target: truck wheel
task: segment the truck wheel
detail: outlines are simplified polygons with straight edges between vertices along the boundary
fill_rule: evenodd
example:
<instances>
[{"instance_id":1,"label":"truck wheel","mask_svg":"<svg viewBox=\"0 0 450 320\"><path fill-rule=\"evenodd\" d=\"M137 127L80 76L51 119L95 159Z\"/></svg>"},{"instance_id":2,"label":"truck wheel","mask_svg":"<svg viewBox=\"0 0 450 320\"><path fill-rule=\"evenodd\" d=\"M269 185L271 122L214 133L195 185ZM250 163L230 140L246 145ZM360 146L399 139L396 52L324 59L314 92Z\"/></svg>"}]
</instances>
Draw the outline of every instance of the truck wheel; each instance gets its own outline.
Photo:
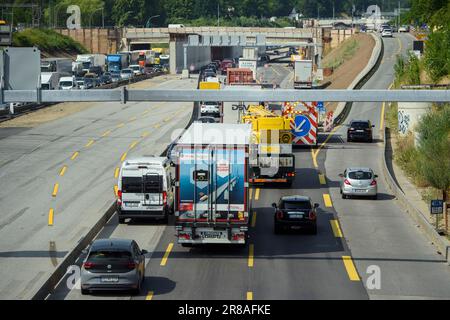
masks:
<instances>
[{"instance_id":1,"label":"truck wheel","mask_svg":"<svg viewBox=\"0 0 450 320\"><path fill-rule=\"evenodd\" d=\"M81 293L82 295L86 295L90 293L89 290L85 289L81 289Z\"/></svg>"},{"instance_id":2,"label":"truck wheel","mask_svg":"<svg viewBox=\"0 0 450 320\"><path fill-rule=\"evenodd\" d=\"M121 217L118 218L119 224L124 224L125 222L125 218Z\"/></svg>"},{"instance_id":3,"label":"truck wheel","mask_svg":"<svg viewBox=\"0 0 450 320\"><path fill-rule=\"evenodd\" d=\"M193 244L192 246L192 243L182 243L182 245L181 243L182 247L188 248L192 248Z\"/></svg>"},{"instance_id":4,"label":"truck wheel","mask_svg":"<svg viewBox=\"0 0 450 320\"><path fill-rule=\"evenodd\" d=\"M310 233L312 235L317 235L317 226L315 226L311 228Z\"/></svg>"}]
</instances>

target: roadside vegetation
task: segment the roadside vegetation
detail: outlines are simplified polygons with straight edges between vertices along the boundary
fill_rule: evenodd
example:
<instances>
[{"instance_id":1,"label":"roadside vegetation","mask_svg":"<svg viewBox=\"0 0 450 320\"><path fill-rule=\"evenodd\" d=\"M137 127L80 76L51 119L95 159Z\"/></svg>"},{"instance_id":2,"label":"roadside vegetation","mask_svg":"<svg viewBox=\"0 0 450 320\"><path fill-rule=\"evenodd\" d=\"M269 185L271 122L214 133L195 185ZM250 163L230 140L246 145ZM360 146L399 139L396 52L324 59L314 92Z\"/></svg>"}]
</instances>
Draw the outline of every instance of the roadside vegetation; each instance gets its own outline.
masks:
<instances>
[{"instance_id":1,"label":"roadside vegetation","mask_svg":"<svg viewBox=\"0 0 450 320\"><path fill-rule=\"evenodd\" d=\"M26 29L22 31L13 33L13 46L20 47L28 47L35 46L39 48L40 50L50 54L58 54L65 53L70 54L87 53L87 49L81 44L69 37L60 34L50 29Z\"/></svg>"},{"instance_id":2,"label":"roadside vegetation","mask_svg":"<svg viewBox=\"0 0 450 320\"><path fill-rule=\"evenodd\" d=\"M429 112L421 119L416 127L415 132L402 136L398 134L398 103L391 103L386 110L386 122L394 136L394 160L410 178L413 183L421 189L423 200L428 201L438 198L447 200L450 187L450 104L434 104ZM450 74L450 1L412 0L412 10L403 18L413 22L419 29L426 33L424 56L420 60L410 53L406 58L398 57L395 66L395 79L393 87L397 89L405 85L436 84L449 84Z\"/></svg>"},{"instance_id":3,"label":"roadside vegetation","mask_svg":"<svg viewBox=\"0 0 450 320\"><path fill-rule=\"evenodd\" d=\"M149 27L165 27L169 24L181 23L191 26L218 26L218 17L220 26L273 27L299 26L301 23L295 19L287 19L293 10L303 18L316 18L318 14L322 17L332 17L334 12L337 17L351 17L353 4L356 9L355 15L365 13L369 3L365 0L346 0L334 1L332 6L330 0L220 0L216 1L194 0L60 0L56 1L44 1L42 21L44 26L64 27L67 16L65 12L69 5L79 5L81 12L81 27L98 26L103 25L103 19L106 26ZM14 8L14 21L30 25L32 20L32 13L30 8ZM398 6L397 1L385 2L382 10L392 11ZM31 0L9 0L8 2L21 4ZM409 0L400 0L402 7L407 6Z\"/></svg>"},{"instance_id":4,"label":"roadside vegetation","mask_svg":"<svg viewBox=\"0 0 450 320\"><path fill-rule=\"evenodd\" d=\"M357 51L359 47L359 42L353 38L349 38L343 42L338 46L334 52L332 51L323 59L322 64L324 68L329 68L336 69L340 66L346 61L353 57Z\"/></svg>"}]
</instances>

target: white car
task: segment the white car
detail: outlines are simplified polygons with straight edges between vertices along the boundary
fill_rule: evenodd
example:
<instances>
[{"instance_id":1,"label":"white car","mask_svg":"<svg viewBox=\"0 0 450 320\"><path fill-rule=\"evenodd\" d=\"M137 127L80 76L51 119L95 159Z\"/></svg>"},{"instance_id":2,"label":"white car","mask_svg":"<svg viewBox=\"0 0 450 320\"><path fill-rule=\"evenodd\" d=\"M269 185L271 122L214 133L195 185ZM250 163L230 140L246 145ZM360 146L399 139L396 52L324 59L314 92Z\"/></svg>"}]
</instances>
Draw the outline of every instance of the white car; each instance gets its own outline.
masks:
<instances>
[{"instance_id":1,"label":"white car","mask_svg":"<svg viewBox=\"0 0 450 320\"><path fill-rule=\"evenodd\" d=\"M393 37L392 30L387 28L383 29L383 30L381 34L382 37Z\"/></svg>"},{"instance_id":2,"label":"white car","mask_svg":"<svg viewBox=\"0 0 450 320\"><path fill-rule=\"evenodd\" d=\"M129 68L133 70L135 76L143 74L143 68L139 65L130 65Z\"/></svg>"},{"instance_id":3,"label":"white car","mask_svg":"<svg viewBox=\"0 0 450 320\"><path fill-rule=\"evenodd\" d=\"M408 26L404 25L403 25L399 27L398 32L408 32L409 30L408 31Z\"/></svg>"},{"instance_id":4,"label":"white car","mask_svg":"<svg viewBox=\"0 0 450 320\"><path fill-rule=\"evenodd\" d=\"M200 111L200 112L202 116L209 115L219 115L220 113L220 109L219 102L204 102L201 104Z\"/></svg>"},{"instance_id":5,"label":"white car","mask_svg":"<svg viewBox=\"0 0 450 320\"><path fill-rule=\"evenodd\" d=\"M127 69L122 69L120 73L121 79L123 80L130 79L134 77L134 71L131 69L129 68L125 68Z\"/></svg>"}]
</instances>

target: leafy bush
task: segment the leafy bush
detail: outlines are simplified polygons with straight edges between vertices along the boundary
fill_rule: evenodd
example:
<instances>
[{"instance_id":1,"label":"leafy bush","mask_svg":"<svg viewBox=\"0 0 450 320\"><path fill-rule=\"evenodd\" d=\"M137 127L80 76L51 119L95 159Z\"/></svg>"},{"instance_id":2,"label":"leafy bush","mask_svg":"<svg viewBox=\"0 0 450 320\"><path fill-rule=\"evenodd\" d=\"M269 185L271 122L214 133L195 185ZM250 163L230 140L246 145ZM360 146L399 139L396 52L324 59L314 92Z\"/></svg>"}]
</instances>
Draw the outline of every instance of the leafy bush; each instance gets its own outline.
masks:
<instances>
[{"instance_id":1,"label":"leafy bush","mask_svg":"<svg viewBox=\"0 0 450 320\"><path fill-rule=\"evenodd\" d=\"M422 187L428 186L427 180L425 178L422 174L421 166L420 153L416 148L414 144L414 135L411 133L404 137L398 137L396 145L397 147L394 158L397 163L406 173L413 181L417 186Z\"/></svg>"},{"instance_id":2,"label":"leafy bush","mask_svg":"<svg viewBox=\"0 0 450 320\"><path fill-rule=\"evenodd\" d=\"M445 31L436 31L430 34L426 43L426 46L424 62L429 75L434 82L438 82L441 78L450 74L450 29Z\"/></svg>"},{"instance_id":3,"label":"leafy bush","mask_svg":"<svg viewBox=\"0 0 450 320\"><path fill-rule=\"evenodd\" d=\"M13 45L19 47L27 47L36 46L41 50L46 51L51 53L56 52L87 53L87 51L82 45L71 38L67 36L62 35L50 29L38 29L34 28L32 29L25 29L24 31L18 32L13 34Z\"/></svg>"},{"instance_id":4,"label":"leafy bush","mask_svg":"<svg viewBox=\"0 0 450 320\"><path fill-rule=\"evenodd\" d=\"M446 104L429 113L422 118L417 129L420 144L418 150L420 157L420 174L425 177L430 184L435 188L442 190L448 190L450 187L450 104Z\"/></svg>"}]
</instances>

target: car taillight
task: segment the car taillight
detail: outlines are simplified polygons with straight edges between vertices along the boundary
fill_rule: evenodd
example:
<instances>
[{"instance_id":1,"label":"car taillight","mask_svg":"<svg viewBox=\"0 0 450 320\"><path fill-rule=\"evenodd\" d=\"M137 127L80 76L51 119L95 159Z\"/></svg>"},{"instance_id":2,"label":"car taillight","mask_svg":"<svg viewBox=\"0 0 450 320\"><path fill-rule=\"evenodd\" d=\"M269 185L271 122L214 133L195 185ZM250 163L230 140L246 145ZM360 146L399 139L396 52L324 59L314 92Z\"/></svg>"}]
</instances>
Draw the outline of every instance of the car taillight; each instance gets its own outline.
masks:
<instances>
[{"instance_id":1,"label":"car taillight","mask_svg":"<svg viewBox=\"0 0 450 320\"><path fill-rule=\"evenodd\" d=\"M309 213L309 219L311 220L315 220L316 219L316 215L314 211L312 209Z\"/></svg>"},{"instance_id":2,"label":"car taillight","mask_svg":"<svg viewBox=\"0 0 450 320\"><path fill-rule=\"evenodd\" d=\"M86 269L90 269L94 267L95 265L94 263L90 262L85 262L84 264L83 262L83 267Z\"/></svg>"},{"instance_id":3,"label":"car taillight","mask_svg":"<svg viewBox=\"0 0 450 320\"><path fill-rule=\"evenodd\" d=\"M162 194L163 196L163 203L164 205L167 204L167 192L165 191L164 190Z\"/></svg>"},{"instance_id":4,"label":"car taillight","mask_svg":"<svg viewBox=\"0 0 450 320\"><path fill-rule=\"evenodd\" d=\"M287 173L287 176L290 177L294 177L295 176L295 172L291 172L293 173Z\"/></svg>"},{"instance_id":5,"label":"car taillight","mask_svg":"<svg viewBox=\"0 0 450 320\"><path fill-rule=\"evenodd\" d=\"M344 182L344 184L348 185L352 185L351 184L348 179L345 179Z\"/></svg>"},{"instance_id":6,"label":"car taillight","mask_svg":"<svg viewBox=\"0 0 450 320\"><path fill-rule=\"evenodd\" d=\"M122 202L122 191L120 190L117 191L117 195L118 199L117 197L117 201L120 205Z\"/></svg>"},{"instance_id":7,"label":"car taillight","mask_svg":"<svg viewBox=\"0 0 450 320\"><path fill-rule=\"evenodd\" d=\"M371 184L369 185L373 186L377 185L377 181L376 180L372 180Z\"/></svg>"},{"instance_id":8,"label":"car taillight","mask_svg":"<svg viewBox=\"0 0 450 320\"><path fill-rule=\"evenodd\" d=\"M277 211L276 215L277 219L282 219L283 217L283 212L281 211Z\"/></svg>"},{"instance_id":9,"label":"car taillight","mask_svg":"<svg viewBox=\"0 0 450 320\"><path fill-rule=\"evenodd\" d=\"M136 263L132 262L130 262L127 264L127 268L131 270L136 268Z\"/></svg>"}]
</instances>

